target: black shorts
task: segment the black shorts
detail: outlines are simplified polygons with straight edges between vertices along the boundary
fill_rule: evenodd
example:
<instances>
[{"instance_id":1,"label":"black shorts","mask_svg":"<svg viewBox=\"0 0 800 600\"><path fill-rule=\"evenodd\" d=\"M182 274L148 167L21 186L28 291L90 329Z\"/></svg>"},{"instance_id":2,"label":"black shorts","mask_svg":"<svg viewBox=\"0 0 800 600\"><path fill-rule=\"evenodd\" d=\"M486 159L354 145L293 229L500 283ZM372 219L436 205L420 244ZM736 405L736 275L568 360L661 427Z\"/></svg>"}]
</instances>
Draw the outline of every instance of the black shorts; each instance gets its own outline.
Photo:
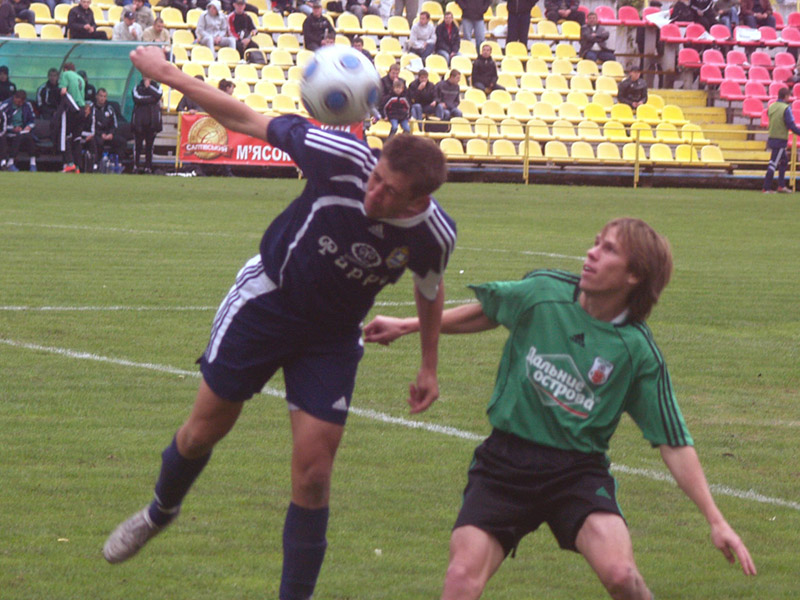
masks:
<instances>
[{"instance_id":1,"label":"black shorts","mask_svg":"<svg viewBox=\"0 0 800 600\"><path fill-rule=\"evenodd\" d=\"M472 525L492 535L499 541L507 555L515 549L522 538L546 521L562 549L576 551L575 542L578 533L586 518L593 512L609 512L624 518L616 500L616 482L609 472L605 454L590 454L541 446L505 432L496 430L476 449L469 473L462 506L453 528Z\"/></svg>"}]
</instances>

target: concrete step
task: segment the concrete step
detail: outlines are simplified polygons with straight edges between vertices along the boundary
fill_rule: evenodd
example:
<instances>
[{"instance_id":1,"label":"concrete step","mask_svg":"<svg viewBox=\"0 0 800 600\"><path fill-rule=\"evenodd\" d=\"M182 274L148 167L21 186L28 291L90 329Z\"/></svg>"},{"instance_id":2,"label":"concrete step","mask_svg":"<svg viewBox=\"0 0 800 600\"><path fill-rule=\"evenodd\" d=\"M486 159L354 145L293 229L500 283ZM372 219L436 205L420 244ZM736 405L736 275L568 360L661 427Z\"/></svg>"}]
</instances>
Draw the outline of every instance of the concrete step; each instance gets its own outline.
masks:
<instances>
[{"instance_id":1,"label":"concrete step","mask_svg":"<svg viewBox=\"0 0 800 600\"><path fill-rule=\"evenodd\" d=\"M654 89L653 88L652 92L662 97L667 104L676 104L685 110L689 107L705 107L707 104L707 95L705 91L699 90Z\"/></svg>"},{"instance_id":2,"label":"concrete step","mask_svg":"<svg viewBox=\"0 0 800 600\"><path fill-rule=\"evenodd\" d=\"M735 162L739 161L754 162L756 161L765 163L769 161L770 157L770 153L763 151L741 151L725 149L721 150L726 161Z\"/></svg>"},{"instance_id":3,"label":"concrete step","mask_svg":"<svg viewBox=\"0 0 800 600\"><path fill-rule=\"evenodd\" d=\"M707 126L706 137L720 144L723 142L739 143L748 142L749 133L746 125L738 124L715 124Z\"/></svg>"},{"instance_id":4,"label":"concrete step","mask_svg":"<svg viewBox=\"0 0 800 600\"><path fill-rule=\"evenodd\" d=\"M685 117L689 120L699 125L721 125L727 123L727 116L724 108L710 107L688 107L679 105L683 110Z\"/></svg>"},{"instance_id":5,"label":"concrete step","mask_svg":"<svg viewBox=\"0 0 800 600\"><path fill-rule=\"evenodd\" d=\"M755 140L755 141L720 140L713 140L719 147L725 151L758 152L766 152L764 142ZM711 136L706 135L711 139Z\"/></svg>"}]
</instances>

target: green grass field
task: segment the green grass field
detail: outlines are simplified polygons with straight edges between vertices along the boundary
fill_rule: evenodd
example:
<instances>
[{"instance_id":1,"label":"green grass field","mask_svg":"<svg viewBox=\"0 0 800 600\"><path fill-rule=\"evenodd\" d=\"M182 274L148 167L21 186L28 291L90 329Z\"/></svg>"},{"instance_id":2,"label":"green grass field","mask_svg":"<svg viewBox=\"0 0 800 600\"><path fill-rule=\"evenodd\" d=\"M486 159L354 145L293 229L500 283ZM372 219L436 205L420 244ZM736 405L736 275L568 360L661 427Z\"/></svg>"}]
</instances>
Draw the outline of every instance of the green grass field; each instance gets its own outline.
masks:
<instances>
[{"instance_id":1,"label":"green grass field","mask_svg":"<svg viewBox=\"0 0 800 600\"><path fill-rule=\"evenodd\" d=\"M192 491L176 524L131 562L111 567L100 556L105 538L117 523L149 501L163 448L188 413L198 381L194 361L204 348L213 314L242 264L255 253L264 227L302 187L295 180L192 179L0 174L0 258L0 598L5 600L118 599L276 599L281 565L281 529L288 499L289 429L280 376L252 401ZM446 277L448 301L471 299L465 284L519 276L536 267L577 270L594 234L610 217L641 216L671 239L677 269L650 321L721 510L747 543L760 573L747 579L710 544L705 520L670 481L659 458L627 416L612 442L611 454L640 569L658 599L786 599L799 597L797 548L800 529L799 392L800 312L798 271L800 207L796 198L726 190L638 190L616 188L449 184L436 195L459 224L459 242ZM370 346L363 360L351 415L335 467L328 552L315 597L321 600L438 599L448 556L448 541L476 438L489 432L485 413L505 332L499 329L482 335L443 338L440 351L440 400L425 414L409 418L404 400L418 362L418 340L408 337L387 348ZM483 596L491 600L605 598L604 591L580 556L560 551L546 527L523 541L516 558L505 563ZM410 276L381 293L376 311L403 316L413 312Z\"/></svg>"}]
</instances>

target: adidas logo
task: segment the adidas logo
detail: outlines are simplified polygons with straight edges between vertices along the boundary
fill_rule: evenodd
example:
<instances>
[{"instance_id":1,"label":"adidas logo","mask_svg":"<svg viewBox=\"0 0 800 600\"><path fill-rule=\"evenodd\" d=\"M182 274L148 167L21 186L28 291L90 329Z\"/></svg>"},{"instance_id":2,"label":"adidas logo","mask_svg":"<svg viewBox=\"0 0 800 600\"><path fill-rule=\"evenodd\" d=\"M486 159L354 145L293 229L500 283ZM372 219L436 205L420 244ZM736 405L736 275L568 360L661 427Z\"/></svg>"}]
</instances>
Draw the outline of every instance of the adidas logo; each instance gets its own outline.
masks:
<instances>
[{"instance_id":1,"label":"adidas logo","mask_svg":"<svg viewBox=\"0 0 800 600\"><path fill-rule=\"evenodd\" d=\"M585 340L584 335L583 333L579 333L569 338L570 340L571 341L577 344L582 347L585 347Z\"/></svg>"},{"instance_id":2,"label":"adidas logo","mask_svg":"<svg viewBox=\"0 0 800 600\"><path fill-rule=\"evenodd\" d=\"M345 397L343 395L330 407L334 410L344 411L348 411L348 405Z\"/></svg>"},{"instance_id":3,"label":"adidas logo","mask_svg":"<svg viewBox=\"0 0 800 600\"><path fill-rule=\"evenodd\" d=\"M372 234L381 239L385 238L384 237L383 224L377 224L368 228L368 231Z\"/></svg>"}]
</instances>

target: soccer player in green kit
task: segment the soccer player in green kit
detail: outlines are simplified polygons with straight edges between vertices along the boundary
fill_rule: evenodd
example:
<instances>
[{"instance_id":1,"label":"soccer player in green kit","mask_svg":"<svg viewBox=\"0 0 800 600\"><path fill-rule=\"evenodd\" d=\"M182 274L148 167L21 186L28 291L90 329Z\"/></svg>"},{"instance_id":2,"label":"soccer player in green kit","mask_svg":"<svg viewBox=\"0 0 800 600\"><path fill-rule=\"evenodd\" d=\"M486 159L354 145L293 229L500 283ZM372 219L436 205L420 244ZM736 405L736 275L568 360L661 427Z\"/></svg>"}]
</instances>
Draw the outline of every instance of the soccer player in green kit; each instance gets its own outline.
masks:
<instances>
[{"instance_id":1,"label":"soccer player in green kit","mask_svg":"<svg viewBox=\"0 0 800 600\"><path fill-rule=\"evenodd\" d=\"M607 223L588 252L580 275L554 270L534 271L520 281L503 281L472 286L479 302L444 311L441 333L473 333L504 325L509 331L488 413L494 431L475 451L461 508L451 536L450 559L441 600L477 599L508 553L514 551L522 537L547 522L562 548L582 553L613 599L651 600L652 596L634 562L631 538L616 499L606 451L623 412L628 412L662 457L681 489L698 507L710 525L712 542L732 564L737 557L746 576L757 572L747 548L715 505L687 428L676 401L665 362L644 321L670 278L673 258L667 241L642 220L623 218ZM418 329L417 319L378 317L365 327L365 341L386 344Z\"/></svg>"}]
</instances>

